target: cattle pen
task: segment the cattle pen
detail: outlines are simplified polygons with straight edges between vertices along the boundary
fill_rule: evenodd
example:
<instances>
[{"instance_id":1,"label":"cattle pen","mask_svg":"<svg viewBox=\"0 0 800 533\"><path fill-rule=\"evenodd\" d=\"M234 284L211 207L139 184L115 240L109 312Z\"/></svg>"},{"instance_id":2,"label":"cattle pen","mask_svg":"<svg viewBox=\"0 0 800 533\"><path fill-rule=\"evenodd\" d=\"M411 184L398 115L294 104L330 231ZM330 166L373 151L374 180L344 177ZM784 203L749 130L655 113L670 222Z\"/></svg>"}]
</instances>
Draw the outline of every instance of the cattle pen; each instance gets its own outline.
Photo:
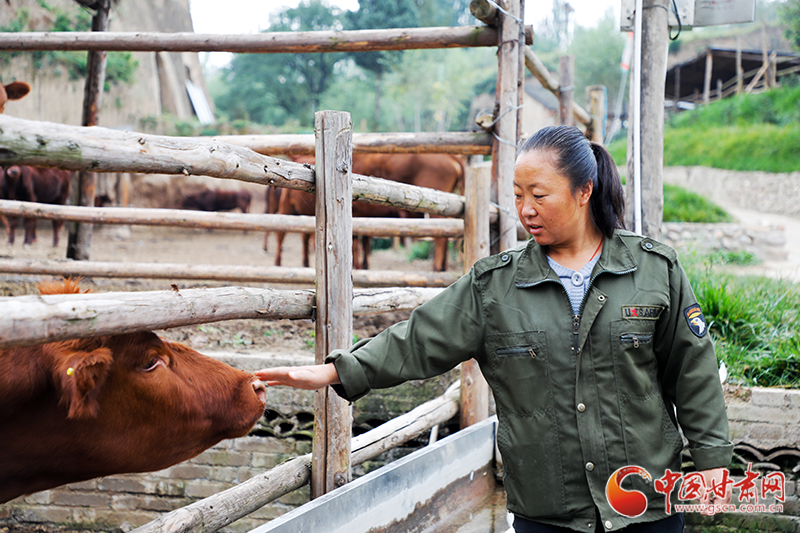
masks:
<instances>
[{"instance_id":1,"label":"cattle pen","mask_svg":"<svg viewBox=\"0 0 800 533\"><path fill-rule=\"evenodd\" d=\"M314 233L317 245L316 268L244 267L240 265L115 264L86 261L32 261L0 259L1 273L113 277L149 277L247 282L315 284L315 290L288 290L233 287L128 293L4 297L0 329L0 347L243 318L316 318L316 359L319 363L330 350L351 345L353 314L415 308L459 277L451 273L402 273L352 270L351 236L464 237L466 267L490 251L490 224L495 225L498 250L515 246L519 235L511 198L511 181L521 113L521 80L524 64L547 79L547 87L558 92L558 83L545 75L525 46L533 36L521 23L522 0L508 0L499 11L489 2L474 1L473 13L487 25L467 28L396 29L343 32L303 32L232 36L181 34L61 33L0 34L0 50L179 51L226 51L244 53L321 52L488 46L498 47L498 79L494 120L484 133L353 134L348 113L322 110L315 115L315 135L199 138L179 138L22 120L0 115L0 163L53 167L85 172L131 172L208 176L307 191L317 195L316 217L46 205L0 200L0 214L90 224L171 225L185 227ZM316 393L313 452L271 469L234 488L165 515L135 531L216 531L283 495L310 483L313 498L319 497L351 482L351 468L460 414L463 428L488 417L488 391L473 361L463 365L460 387L369 433L351 439L350 406L329 390ZM491 166L468 167L464 196L352 174L350 166L353 152L436 152L492 156ZM433 219L353 219L346 198L445 217ZM317 160L313 168L263 154L313 154ZM490 178L497 182L497 203L489 203ZM576 105L573 113L585 124L592 119Z\"/></svg>"}]
</instances>

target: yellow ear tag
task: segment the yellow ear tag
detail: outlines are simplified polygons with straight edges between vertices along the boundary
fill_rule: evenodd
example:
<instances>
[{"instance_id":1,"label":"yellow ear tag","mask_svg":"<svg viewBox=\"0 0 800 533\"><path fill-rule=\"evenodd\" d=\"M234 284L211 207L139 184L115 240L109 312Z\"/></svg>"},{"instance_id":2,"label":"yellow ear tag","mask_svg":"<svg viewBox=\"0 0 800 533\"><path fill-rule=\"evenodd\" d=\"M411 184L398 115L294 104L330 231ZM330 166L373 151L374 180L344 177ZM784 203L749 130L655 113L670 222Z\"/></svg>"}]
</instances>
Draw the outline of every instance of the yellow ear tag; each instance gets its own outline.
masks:
<instances>
[{"instance_id":1,"label":"yellow ear tag","mask_svg":"<svg viewBox=\"0 0 800 533\"><path fill-rule=\"evenodd\" d=\"M70 367L67 371L67 375L70 376L74 373L74 368Z\"/></svg>"}]
</instances>

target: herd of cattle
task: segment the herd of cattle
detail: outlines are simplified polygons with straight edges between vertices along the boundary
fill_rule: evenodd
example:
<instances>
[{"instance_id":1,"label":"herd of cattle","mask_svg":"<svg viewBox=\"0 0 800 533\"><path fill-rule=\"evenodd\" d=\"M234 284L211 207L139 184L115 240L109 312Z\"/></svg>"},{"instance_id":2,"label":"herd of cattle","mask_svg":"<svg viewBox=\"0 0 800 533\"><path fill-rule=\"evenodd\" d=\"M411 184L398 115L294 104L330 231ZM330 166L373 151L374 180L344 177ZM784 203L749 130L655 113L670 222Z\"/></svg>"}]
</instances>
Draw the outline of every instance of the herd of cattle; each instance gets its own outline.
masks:
<instances>
[{"instance_id":1,"label":"herd of cattle","mask_svg":"<svg viewBox=\"0 0 800 533\"><path fill-rule=\"evenodd\" d=\"M110 474L156 471L192 458L222 440L246 435L266 409L266 389L254 376L199 353L182 344L169 342L148 331L0 349L0 462L0 505L19 496ZM463 183L464 167L459 157L433 154L355 154L352 172L453 192ZM69 194L71 172L23 166L0 167L0 198L64 205ZM209 211L239 210L249 212L252 196L246 191L207 189L183 198L181 208ZM294 189L266 189L267 213L314 215L314 196ZM385 206L376 206L353 202L353 216L407 217L420 215ZM31 89L23 82L0 85L0 114L8 100L23 98ZM42 295L83 292L74 280L39 284ZM435 270L446 270L446 239L436 244ZM35 242L36 220L25 220L25 244ZM16 222L1 216L13 245ZM368 239L364 239L364 251L355 266L367 268ZM53 246L57 245L62 221L54 221ZM281 264L280 248L283 235L279 234L276 264ZM305 236L304 265L308 266L308 236ZM103 205L108 198L98 198L95 205ZM306 157L299 162L314 163Z\"/></svg>"},{"instance_id":2,"label":"herd of cattle","mask_svg":"<svg viewBox=\"0 0 800 533\"><path fill-rule=\"evenodd\" d=\"M443 154L354 154L352 170L355 174L368 175L398 182L452 192L463 186L464 164L460 157ZM72 172L64 170L13 165L0 169L0 199L14 200L64 205L68 199ZM183 196L180 208L204 211L229 211L237 209L244 213L249 212L252 198L250 192L244 189L235 191L205 188L197 192ZM301 191L271 187L266 188L265 204L267 213L314 216L314 195ZM416 217L422 215L391 207L353 202L353 217ZM30 93L30 86L23 82L14 82L0 86L0 114L8 100L18 100ZM364 237L353 241L353 268L368 268L370 237ZM433 270L444 272L447 268L447 238L435 238ZM36 219L26 219L24 245L36 242ZM14 244L17 219L0 217L8 233L8 244ZM277 232L276 267L282 264L282 246L286 232ZM310 234L304 234L302 264L308 268ZM53 246L57 246L63 221L53 220ZM314 156L294 157L295 162L314 164ZM95 198L95 206L102 206L109 202L109 197L99 196ZM268 231L264 240L264 250L268 252Z\"/></svg>"}]
</instances>

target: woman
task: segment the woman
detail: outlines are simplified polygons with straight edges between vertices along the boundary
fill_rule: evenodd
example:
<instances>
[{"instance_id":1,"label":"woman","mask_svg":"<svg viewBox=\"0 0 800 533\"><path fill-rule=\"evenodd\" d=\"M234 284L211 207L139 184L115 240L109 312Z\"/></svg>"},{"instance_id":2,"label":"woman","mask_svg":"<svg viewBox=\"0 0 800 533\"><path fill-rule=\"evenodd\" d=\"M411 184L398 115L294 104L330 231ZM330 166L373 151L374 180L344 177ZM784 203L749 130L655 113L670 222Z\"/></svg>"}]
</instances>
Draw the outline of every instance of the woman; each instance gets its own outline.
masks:
<instances>
[{"instance_id":1,"label":"woman","mask_svg":"<svg viewBox=\"0 0 800 533\"><path fill-rule=\"evenodd\" d=\"M330 354L322 366L265 369L255 373L268 384L313 389L331 384L342 397L354 401L372 389L437 375L475 357L495 396L499 424L497 441L504 460L504 479L509 511L515 515L514 528L518 533L564 531L682 532L683 516L665 513L664 498L639 476L630 476L634 488L648 495L646 510L636 517L624 516L613 509L604 492L613 472L630 464L642 467L655 479L679 470L683 443L677 424L686 436L696 466L710 487L711 479L721 479L732 452L715 354L689 283L673 249L623 230L624 197L615 165L604 147L589 142L577 128L560 126L542 129L521 146L515 167L514 190L518 218L534 238L524 246L478 261L470 272L432 300L416 309L408 321L395 324L374 338Z\"/></svg>"}]
</instances>

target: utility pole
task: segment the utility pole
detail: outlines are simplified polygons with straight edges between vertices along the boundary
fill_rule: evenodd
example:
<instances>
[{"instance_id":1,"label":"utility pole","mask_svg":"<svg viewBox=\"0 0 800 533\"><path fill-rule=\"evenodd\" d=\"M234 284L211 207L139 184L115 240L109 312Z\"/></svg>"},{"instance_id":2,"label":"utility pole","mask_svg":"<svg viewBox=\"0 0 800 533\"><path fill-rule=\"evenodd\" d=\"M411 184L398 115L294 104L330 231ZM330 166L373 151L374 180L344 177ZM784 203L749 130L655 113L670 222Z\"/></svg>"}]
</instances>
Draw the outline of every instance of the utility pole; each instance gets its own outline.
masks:
<instances>
[{"instance_id":1,"label":"utility pole","mask_svg":"<svg viewBox=\"0 0 800 533\"><path fill-rule=\"evenodd\" d=\"M660 239L663 213L663 154L664 132L664 85L666 77L666 64L669 33L667 0L637 0L635 13L634 58L631 86L631 126L629 130L626 193L626 223L628 228L655 239Z\"/></svg>"}]
</instances>

